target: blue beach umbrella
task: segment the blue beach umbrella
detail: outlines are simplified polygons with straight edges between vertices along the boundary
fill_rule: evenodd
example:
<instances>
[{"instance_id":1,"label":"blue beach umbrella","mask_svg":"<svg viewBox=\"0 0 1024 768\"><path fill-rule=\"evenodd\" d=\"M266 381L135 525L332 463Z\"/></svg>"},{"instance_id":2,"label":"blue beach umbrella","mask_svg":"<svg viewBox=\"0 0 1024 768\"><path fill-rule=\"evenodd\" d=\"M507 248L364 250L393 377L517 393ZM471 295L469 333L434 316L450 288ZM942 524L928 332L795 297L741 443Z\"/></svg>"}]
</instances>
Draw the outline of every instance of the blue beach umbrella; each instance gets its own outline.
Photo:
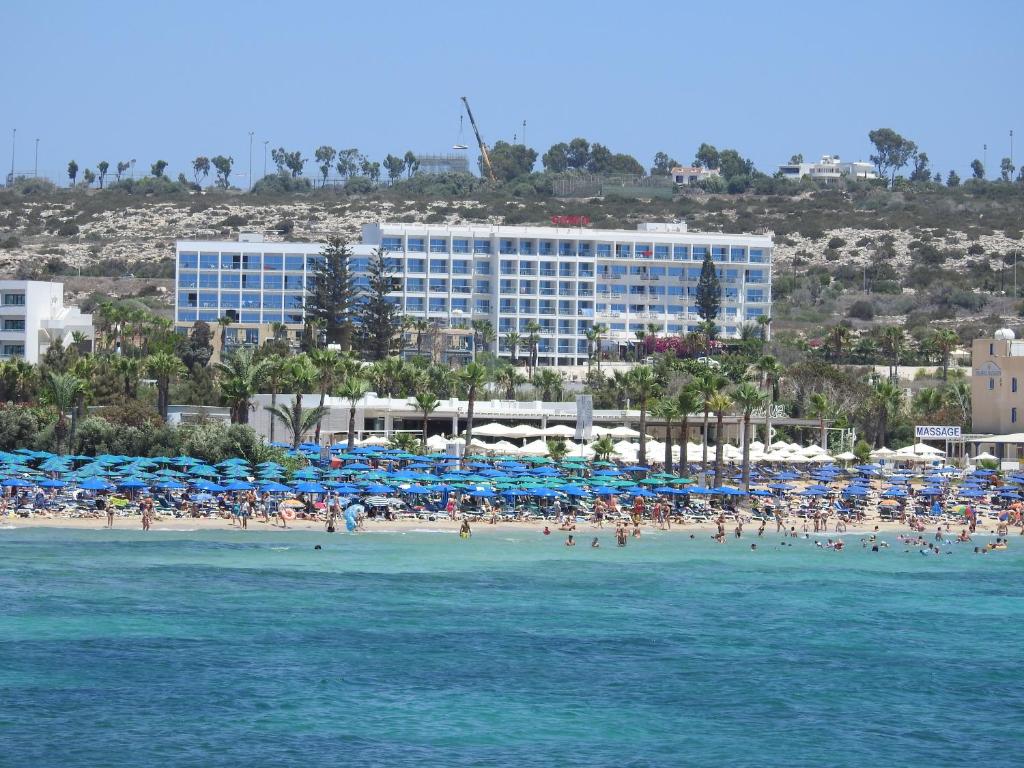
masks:
<instances>
[{"instance_id":1,"label":"blue beach umbrella","mask_svg":"<svg viewBox=\"0 0 1024 768\"><path fill-rule=\"evenodd\" d=\"M306 493L322 494L327 492L327 490L322 484L306 481L297 483L294 485L294 489L299 492Z\"/></svg>"}]
</instances>

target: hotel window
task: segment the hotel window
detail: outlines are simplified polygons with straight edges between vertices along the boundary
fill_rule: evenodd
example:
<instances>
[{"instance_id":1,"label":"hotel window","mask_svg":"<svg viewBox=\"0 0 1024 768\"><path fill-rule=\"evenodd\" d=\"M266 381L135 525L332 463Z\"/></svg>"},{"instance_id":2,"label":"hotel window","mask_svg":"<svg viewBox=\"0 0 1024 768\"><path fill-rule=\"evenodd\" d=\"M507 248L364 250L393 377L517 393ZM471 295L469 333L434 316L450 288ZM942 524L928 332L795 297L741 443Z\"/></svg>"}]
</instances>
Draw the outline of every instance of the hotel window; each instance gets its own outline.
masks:
<instances>
[{"instance_id":1,"label":"hotel window","mask_svg":"<svg viewBox=\"0 0 1024 768\"><path fill-rule=\"evenodd\" d=\"M560 263L559 266L559 277L570 277L574 276L574 263Z\"/></svg>"},{"instance_id":2,"label":"hotel window","mask_svg":"<svg viewBox=\"0 0 1024 768\"><path fill-rule=\"evenodd\" d=\"M598 243L596 246L595 253L597 257L611 257L611 244L607 243Z\"/></svg>"},{"instance_id":3,"label":"hotel window","mask_svg":"<svg viewBox=\"0 0 1024 768\"><path fill-rule=\"evenodd\" d=\"M692 261L702 261L706 258L708 251L707 247L699 246L695 246L692 250Z\"/></svg>"},{"instance_id":4,"label":"hotel window","mask_svg":"<svg viewBox=\"0 0 1024 768\"><path fill-rule=\"evenodd\" d=\"M424 278L408 278L406 281L406 290L409 292L424 292Z\"/></svg>"},{"instance_id":5,"label":"hotel window","mask_svg":"<svg viewBox=\"0 0 1024 768\"><path fill-rule=\"evenodd\" d=\"M283 254L264 254L263 267L265 271L281 271L283 268Z\"/></svg>"},{"instance_id":6,"label":"hotel window","mask_svg":"<svg viewBox=\"0 0 1024 768\"><path fill-rule=\"evenodd\" d=\"M469 299L463 298L453 298L451 302L451 311L459 311L465 313L469 311Z\"/></svg>"},{"instance_id":7,"label":"hotel window","mask_svg":"<svg viewBox=\"0 0 1024 768\"><path fill-rule=\"evenodd\" d=\"M538 255L549 256L554 254L554 246L552 241L540 241L538 248Z\"/></svg>"},{"instance_id":8,"label":"hotel window","mask_svg":"<svg viewBox=\"0 0 1024 768\"><path fill-rule=\"evenodd\" d=\"M715 262L725 262L727 259L727 249L724 247L716 246L712 248L712 260Z\"/></svg>"},{"instance_id":9,"label":"hotel window","mask_svg":"<svg viewBox=\"0 0 1024 768\"><path fill-rule=\"evenodd\" d=\"M179 255L179 266L183 269L196 269L198 266L198 253L194 252L181 252Z\"/></svg>"},{"instance_id":10,"label":"hotel window","mask_svg":"<svg viewBox=\"0 0 1024 768\"><path fill-rule=\"evenodd\" d=\"M453 260L451 263L451 268L452 274L470 274L470 266L471 262L467 260Z\"/></svg>"},{"instance_id":11,"label":"hotel window","mask_svg":"<svg viewBox=\"0 0 1024 768\"><path fill-rule=\"evenodd\" d=\"M425 269L425 259L417 259L415 258L406 260L406 272L420 274L424 273Z\"/></svg>"},{"instance_id":12,"label":"hotel window","mask_svg":"<svg viewBox=\"0 0 1024 768\"><path fill-rule=\"evenodd\" d=\"M475 288L476 293L491 293L490 281L481 279L476 281Z\"/></svg>"},{"instance_id":13,"label":"hotel window","mask_svg":"<svg viewBox=\"0 0 1024 768\"><path fill-rule=\"evenodd\" d=\"M452 292L457 293L468 294L472 292L471 287L471 281L468 279L452 279Z\"/></svg>"},{"instance_id":14,"label":"hotel window","mask_svg":"<svg viewBox=\"0 0 1024 768\"><path fill-rule=\"evenodd\" d=\"M733 247L730 251L730 262L742 262L746 261L746 250L741 247Z\"/></svg>"},{"instance_id":15,"label":"hotel window","mask_svg":"<svg viewBox=\"0 0 1024 768\"><path fill-rule=\"evenodd\" d=\"M304 286L303 277L300 275L285 275L285 289L290 290L303 290Z\"/></svg>"},{"instance_id":16,"label":"hotel window","mask_svg":"<svg viewBox=\"0 0 1024 768\"><path fill-rule=\"evenodd\" d=\"M689 256L689 247L682 245L675 245L673 248L673 260L688 260Z\"/></svg>"},{"instance_id":17,"label":"hotel window","mask_svg":"<svg viewBox=\"0 0 1024 768\"><path fill-rule=\"evenodd\" d=\"M666 245L656 245L654 249L654 254L655 258L663 259L667 259L669 256L669 247L666 243Z\"/></svg>"},{"instance_id":18,"label":"hotel window","mask_svg":"<svg viewBox=\"0 0 1024 768\"><path fill-rule=\"evenodd\" d=\"M1018 392L1017 391L1017 378L1012 376L1011 381L1011 391L1014 393Z\"/></svg>"},{"instance_id":19,"label":"hotel window","mask_svg":"<svg viewBox=\"0 0 1024 768\"><path fill-rule=\"evenodd\" d=\"M483 254L489 254L491 251L491 244L490 240L478 239L474 241L474 253Z\"/></svg>"},{"instance_id":20,"label":"hotel window","mask_svg":"<svg viewBox=\"0 0 1024 768\"><path fill-rule=\"evenodd\" d=\"M296 271L301 272L304 268L304 257L300 255L288 255L285 259L285 269L288 271Z\"/></svg>"},{"instance_id":21,"label":"hotel window","mask_svg":"<svg viewBox=\"0 0 1024 768\"><path fill-rule=\"evenodd\" d=\"M431 293L448 293L448 280L441 278L431 278L429 282L429 289Z\"/></svg>"},{"instance_id":22,"label":"hotel window","mask_svg":"<svg viewBox=\"0 0 1024 768\"><path fill-rule=\"evenodd\" d=\"M220 305L222 309L238 309L240 306L240 299L238 293L231 292L229 293L221 293L220 300Z\"/></svg>"},{"instance_id":23,"label":"hotel window","mask_svg":"<svg viewBox=\"0 0 1024 768\"><path fill-rule=\"evenodd\" d=\"M446 253L448 249L447 241L445 239L431 238L429 242L430 253Z\"/></svg>"},{"instance_id":24,"label":"hotel window","mask_svg":"<svg viewBox=\"0 0 1024 768\"><path fill-rule=\"evenodd\" d=\"M283 285L283 279L282 275L274 274L264 276L263 284L264 290L281 290Z\"/></svg>"},{"instance_id":25,"label":"hotel window","mask_svg":"<svg viewBox=\"0 0 1024 768\"><path fill-rule=\"evenodd\" d=\"M195 272L183 273L185 272L179 274L178 286L181 288L193 288L197 287L197 275Z\"/></svg>"},{"instance_id":26,"label":"hotel window","mask_svg":"<svg viewBox=\"0 0 1024 768\"><path fill-rule=\"evenodd\" d=\"M242 289L259 290L261 286L261 274L244 274L242 277ZM301 277L299 279L301 282Z\"/></svg>"},{"instance_id":27,"label":"hotel window","mask_svg":"<svg viewBox=\"0 0 1024 768\"><path fill-rule=\"evenodd\" d=\"M307 255L305 258L305 263L307 271L314 271L321 267L325 262L325 257L318 255ZM301 270L301 267L297 268Z\"/></svg>"},{"instance_id":28,"label":"hotel window","mask_svg":"<svg viewBox=\"0 0 1024 768\"><path fill-rule=\"evenodd\" d=\"M406 300L406 310L413 312L423 312L423 297L411 297Z\"/></svg>"},{"instance_id":29,"label":"hotel window","mask_svg":"<svg viewBox=\"0 0 1024 768\"><path fill-rule=\"evenodd\" d=\"M630 245L621 244L616 246L616 257L622 258L629 257L631 253Z\"/></svg>"},{"instance_id":30,"label":"hotel window","mask_svg":"<svg viewBox=\"0 0 1024 768\"><path fill-rule=\"evenodd\" d=\"M484 261L479 261L474 263L474 269L476 274L481 275L492 275L490 262Z\"/></svg>"},{"instance_id":31,"label":"hotel window","mask_svg":"<svg viewBox=\"0 0 1024 768\"><path fill-rule=\"evenodd\" d=\"M504 255L512 255L516 253L515 240L504 239L500 241L500 253Z\"/></svg>"},{"instance_id":32,"label":"hotel window","mask_svg":"<svg viewBox=\"0 0 1024 768\"><path fill-rule=\"evenodd\" d=\"M438 297L431 297L429 300L429 312L447 312L447 299Z\"/></svg>"},{"instance_id":33,"label":"hotel window","mask_svg":"<svg viewBox=\"0 0 1024 768\"><path fill-rule=\"evenodd\" d=\"M393 258L389 257L384 259L384 267L389 272L397 272L402 270L403 262L402 258Z\"/></svg>"},{"instance_id":34,"label":"hotel window","mask_svg":"<svg viewBox=\"0 0 1024 768\"><path fill-rule=\"evenodd\" d=\"M439 259L430 259L430 272L436 274L446 274L448 271L448 264L447 260Z\"/></svg>"},{"instance_id":35,"label":"hotel window","mask_svg":"<svg viewBox=\"0 0 1024 768\"><path fill-rule=\"evenodd\" d=\"M761 249L753 249L753 248L749 250L749 263L764 263L765 261L764 251Z\"/></svg>"},{"instance_id":36,"label":"hotel window","mask_svg":"<svg viewBox=\"0 0 1024 768\"><path fill-rule=\"evenodd\" d=\"M407 243L407 252L424 252L424 238L408 238Z\"/></svg>"},{"instance_id":37,"label":"hotel window","mask_svg":"<svg viewBox=\"0 0 1024 768\"><path fill-rule=\"evenodd\" d=\"M200 273L199 278L199 287L204 288L218 288L218 277L217 273L213 272L211 273ZM240 280L239 275L231 275L234 279L227 287L232 288L230 287L236 288L240 287Z\"/></svg>"},{"instance_id":38,"label":"hotel window","mask_svg":"<svg viewBox=\"0 0 1024 768\"><path fill-rule=\"evenodd\" d=\"M1016 423L1017 421L1017 408L1012 406L1011 411L1011 423Z\"/></svg>"},{"instance_id":39,"label":"hotel window","mask_svg":"<svg viewBox=\"0 0 1024 768\"><path fill-rule=\"evenodd\" d=\"M3 330L8 331L12 331L25 330L25 319L5 319L3 322Z\"/></svg>"},{"instance_id":40,"label":"hotel window","mask_svg":"<svg viewBox=\"0 0 1024 768\"><path fill-rule=\"evenodd\" d=\"M24 356L24 344L4 344L3 351L4 356Z\"/></svg>"},{"instance_id":41,"label":"hotel window","mask_svg":"<svg viewBox=\"0 0 1024 768\"><path fill-rule=\"evenodd\" d=\"M246 254L242 256L242 269L247 270L261 270L262 259L260 254Z\"/></svg>"},{"instance_id":42,"label":"hotel window","mask_svg":"<svg viewBox=\"0 0 1024 768\"><path fill-rule=\"evenodd\" d=\"M569 256L573 255L575 250L571 241L559 241L558 246L558 255L563 256Z\"/></svg>"},{"instance_id":43,"label":"hotel window","mask_svg":"<svg viewBox=\"0 0 1024 768\"><path fill-rule=\"evenodd\" d=\"M457 240L452 240L452 253L469 253L469 240L455 239Z\"/></svg>"},{"instance_id":44,"label":"hotel window","mask_svg":"<svg viewBox=\"0 0 1024 768\"><path fill-rule=\"evenodd\" d=\"M217 269L219 261L218 254L214 253L200 253L200 269ZM229 263L231 261L229 256Z\"/></svg>"},{"instance_id":45,"label":"hotel window","mask_svg":"<svg viewBox=\"0 0 1024 768\"><path fill-rule=\"evenodd\" d=\"M280 310L283 306L283 300L281 294L269 294L263 296L263 309ZM223 296L222 298L222 306L223 304ZM237 303L233 306L237 307Z\"/></svg>"},{"instance_id":46,"label":"hotel window","mask_svg":"<svg viewBox=\"0 0 1024 768\"><path fill-rule=\"evenodd\" d=\"M382 250L395 251L402 250L402 242L401 237L383 237L381 243Z\"/></svg>"},{"instance_id":47,"label":"hotel window","mask_svg":"<svg viewBox=\"0 0 1024 768\"><path fill-rule=\"evenodd\" d=\"M477 300L474 305L474 312L480 314L490 314L491 309L491 305L489 300Z\"/></svg>"}]
</instances>

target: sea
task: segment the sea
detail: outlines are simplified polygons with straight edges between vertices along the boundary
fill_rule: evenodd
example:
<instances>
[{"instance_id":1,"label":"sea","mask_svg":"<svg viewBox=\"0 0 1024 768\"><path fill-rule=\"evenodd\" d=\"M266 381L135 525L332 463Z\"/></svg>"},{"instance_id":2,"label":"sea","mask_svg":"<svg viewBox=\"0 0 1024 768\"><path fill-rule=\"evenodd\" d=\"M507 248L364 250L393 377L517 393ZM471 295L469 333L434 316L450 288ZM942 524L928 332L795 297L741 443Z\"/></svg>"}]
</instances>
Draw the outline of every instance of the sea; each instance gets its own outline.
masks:
<instances>
[{"instance_id":1,"label":"sea","mask_svg":"<svg viewBox=\"0 0 1024 768\"><path fill-rule=\"evenodd\" d=\"M1022 668L1024 538L1014 537L1007 551L977 555L970 544L944 544L942 555L924 555L884 535L890 546L874 553L849 534L845 551L821 549L811 539L743 538L719 546L706 535L647 533L620 549L608 531L578 535L578 547L534 530L490 530L467 539L425 528L364 533L95 530L0 528L0 767L199 766L1017 766L1023 765L1024 679Z\"/></svg>"}]
</instances>

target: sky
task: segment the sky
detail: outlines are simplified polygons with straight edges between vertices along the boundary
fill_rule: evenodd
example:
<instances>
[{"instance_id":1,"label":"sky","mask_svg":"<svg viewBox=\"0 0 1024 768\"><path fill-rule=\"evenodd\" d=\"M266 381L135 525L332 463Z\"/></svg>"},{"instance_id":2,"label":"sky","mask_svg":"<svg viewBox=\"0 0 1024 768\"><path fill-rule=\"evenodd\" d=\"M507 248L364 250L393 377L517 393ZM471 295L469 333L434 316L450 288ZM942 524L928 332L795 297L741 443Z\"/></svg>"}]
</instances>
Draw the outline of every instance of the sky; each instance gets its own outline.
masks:
<instances>
[{"instance_id":1,"label":"sky","mask_svg":"<svg viewBox=\"0 0 1024 768\"><path fill-rule=\"evenodd\" d=\"M0 169L10 170L12 129L16 129L15 170L32 172L39 138L39 173L65 182L68 160L93 169L98 161L137 160L136 174L159 158L169 161L168 174L187 173L195 155L232 155L235 161L234 183L244 187L249 170L249 132L253 132L253 175L263 174L264 141L311 155L316 146L356 147L375 160L387 154L444 152L460 141L461 96L468 96L485 141L521 139L525 119L527 143L541 154L553 143L581 136L635 156L647 167L658 150L687 163L701 142L737 149L768 173L797 153L811 160L830 153L849 160L869 158L868 130L890 126L926 150L934 169L965 174L986 143L990 177L1009 150L1009 132L1016 127L1015 163L1024 158L1024 104L1017 83L1024 68L1024 49L1017 39L1024 20L1024 3L998 0L967 3L939 0L732 2L505 2L374 2L229 0L8 2L0 3L5 62L0 79ZM460 142L474 144L467 120Z\"/></svg>"}]
</instances>

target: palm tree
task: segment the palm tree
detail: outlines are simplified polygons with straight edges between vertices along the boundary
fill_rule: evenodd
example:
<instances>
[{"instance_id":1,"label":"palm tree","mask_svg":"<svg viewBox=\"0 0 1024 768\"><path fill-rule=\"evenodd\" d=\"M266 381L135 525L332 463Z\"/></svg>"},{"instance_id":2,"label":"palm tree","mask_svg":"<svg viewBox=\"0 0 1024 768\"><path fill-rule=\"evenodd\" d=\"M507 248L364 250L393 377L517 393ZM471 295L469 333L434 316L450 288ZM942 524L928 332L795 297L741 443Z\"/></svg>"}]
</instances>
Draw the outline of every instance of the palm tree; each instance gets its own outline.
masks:
<instances>
[{"instance_id":1,"label":"palm tree","mask_svg":"<svg viewBox=\"0 0 1024 768\"><path fill-rule=\"evenodd\" d=\"M467 425L465 435L465 444L466 450L463 456L468 455L472 437L474 410L477 393L485 385L487 378L487 370L479 363L471 362L464 367L460 373L460 380L466 392L467 398Z\"/></svg>"},{"instance_id":2,"label":"palm tree","mask_svg":"<svg viewBox=\"0 0 1024 768\"><path fill-rule=\"evenodd\" d=\"M336 350L322 349L316 349L309 352L308 356L316 371L315 381L319 388L319 407L323 413L327 393L338 380L341 366L341 356ZM320 421L316 425L314 440L319 446L322 420L322 415Z\"/></svg>"},{"instance_id":3,"label":"palm tree","mask_svg":"<svg viewBox=\"0 0 1024 768\"><path fill-rule=\"evenodd\" d=\"M601 367L601 343L605 335L608 331L608 326L602 323L595 323L592 327L594 341L595 343L595 351L597 363L597 369L600 373ZM590 337L590 333L588 331L587 336L589 342Z\"/></svg>"},{"instance_id":4,"label":"palm tree","mask_svg":"<svg viewBox=\"0 0 1024 768\"><path fill-rule=\"evenodd\" d=\"M640 412L639 429L640 433L638 459L640 465L646 465L646 432L648 401L660 391L660 386L650 366L642 365L631 370L629 374L629 381L630 391L638 403Z\"/></svg>"},{"instance_id":5,"label":"palm tree","mask_svg":"<svg viewBox=\"0 0 1024 768\"><path fill-rule=\"evenodd\" d=\"M426 393L420 393L415 396L415 405L417 409L423 412L423 419L422 442L425 451L428 437L429 416L439 405L439 399L433 394L428 392Z\"/></svg>"},{"instance_id":6,"label":"palm tree","mask_svg":"<svg viewBox=\"0 0 1024 768\"><path fill-rule=\"evenodd\" d=\"M221 330L220 335L220 345L219 354L221 361L223 361L225 354L226 333L228 326L232 324L233 320L230 316L225 315L218 318L217 323Z\"/></svg>"},{"instance_id":7,"label":"palm tree","mask_svg":"<svg viewBox=\"0 0 1024 768\"><path fill-rule=\"evenodd\" d=\"M714 472L714 487L720 487L721 483L722 465L724 444L723 435L723 422L725 413L732 405L732 399L725 392L718 392L710 398L709 406L716 415L716 446Z\"/></svg>"},{"instance_id":8,"label":"palm tree","mask_svg":"<svg viewBox=\"0 0 1024 768\"><path fill-rule=\"evenodd\" d=\"M826 419L832 417L832 405L825 394L819 392L811 395L809 402L809 415L819 418L819 444L827 451L828 447L827 442L827 436Z\"/></svg>"},{"instance_id":9,"label":"palm tree","mask_svg":"<svg viewBox=\"0 0 1024 768\"><path fill-rule=\"evenodd\" d=\"M944 393L944 398L947 405L959 414L959 422L965 428L970 426L972 414L971 388L964 378L958 378L947 384Z\"/></svg>"},{"instance_id":10,"label":"palm tree","mask_svg":"<svg viewBox=\"0 0 1024 768\"><path fill-rule=\"evenodd\" d=\"M289 362L298 358L287 359L279 355L270 355L264 359L265 367L265 381L270 390L271 398L271 408L276 410L278 395L288 375ZM274 443L276 419L271 418L269 428L269 441Z\"/></svg>"},{"instance_id":11,"label":"palm tree","mask_svg":"<svg viewBox=\"0 0 1024 768\"><path fill-rule=\"evenodd\" d=\"M936 351L940 354L942 362L942 378L944 382L948 379L948 374L950 355L959 343L960 339L956 331L951 329L942 329L934 331L931 337L931 342Z\"/></svg>"},{"instance_id":12,"label":"palm tree","mask_svg":"<svg viewBox=\"0 0 1024 768\"><path fill-rule=\"evenodd\" d=\"M96 357L92 355L77 358L72 365L72 373L80 379L82 385L75 406L75 416L78 421L86 416L86 403L94 396L94 380L99 367Z\"/></svg>"},{"instance_id":13,"label":"palm tree","mask_svg":"<svg viewBox=\"0 0 1024 768\"><path fill-rule=\"evenodd\" d=\"M672 421L680 416L680 410L678 402L674 399L668 398L664 398L655 403L651 410L653 415L665 421L666 434L665 438L664 471L669 474L673 471L672 448Z\"/></svg>"},{"instance_id":14,"label":"palm tree","mask_svg":"<svg viewBox=\"0 0 1024 768\"><path fill-rule=\"evenodd\" d=\"M613 438L609 435L605 435L592 442L591 446L596 458L607 462L615 451L615 444Z\"/></svg>"},{"instance_id":15,"label":"palm tree","mask_svg":"<svg viewBox=\"0 0 1024 768\"><path fill-rule=\"evenodd\" d=\"M523 342L521 335L515 331L507 333L504 337L504 341L510 352L512 366L518 364L518 351L520 346Z\"/></svg>"},{"instance_id":16,"label":"palm tree","mask_svg":"<svg viewBox=\"0 0 1024 768\"><path fill-rule=\"evenodd\" d=\"M416 332L416 349L417 357L422 356L422 344L425 336L430 327L430 323L424 318L417 318L412 320L411 327Z\"/></svg>"},{"instance_id":17,"label":"palm tree","mask_svg":"<svg viewBox=\"0 0 1024 768\"><path fill-rule=\"evenodd\" d=\"M639 362L640 358L640 351L645 339L647 336L647 330L637 330L633 332L637 343L633 347L634 353L633 355L634 361Z\"/></svg>"},{"instance_id":18,"label":"palm tree","mask_svg":"<svg viewBox=\"0 0 1024 768\"><path fill-rule=\"evenodd\" d=\"M6 391L5 400L7 396L16 402L23 402L27 400L33 384L36 380L36 370L31 364L20 358L13 358L3 363L3 377Z\"/></svg>"},{"instance_id":19,"label":"palm tree","mask_svg":"<svg viewBox=\"0 0 1024 768\"><path fill-rule=\"evenodd\" d=\"M902 404L902 391L890 380L879 382L875 387L872 399L878 411L878 432L876 436L876 447L884 446L887 435L890 419L898 414Z\"/></svg>"},{"instance_id":20,"label":"palm tree","mask_svg":"<svg viewBox=\"0 0 1024 768\"><path fill-rule=\"evenodd\" d=\"M841 361L849 344L851 336L850 328L841 324L837 324L830 330L829 334L832 354L835 362Z\"/></svg>"},{"instance_id":21,"label":"palm tree","mask_svg":"<svg viewBox=\"0 0 1024 768\"><path fill-rule=\"evenodd\" d=\"M302 440L302 436L320 422L322 418L329 410L326 406L318 406L308 409L302 408L302 399L304 390L310 385L315 373L306 363L299 363L293 370L292 377L293 386L295 390L291 406L279 405L266 406L266 410L271 414L271 424L279 420L292 436L292 449L297 450ZM306 369L303 373L296 369Z\"/></svg>"},{"instance_id":22,"label":"palm tree","mask_svg":"<svg viewBox=\"0 0 1024 768\"><path fill-rule=\"evenodd\" d=\"M689 419L690 415L702 407L703 400L700 394L692 386L688 386L679 392L676 398L681 426L680 453L680 474L684 475L688 474L688 451L687 447L688 439Z\"/></svg>"},{"instance_id":23,"label":"palm tree","mask_svg":"<svg viewBox=\"0 0 1024 768\"><path fill-rule=\"evenodd\" d=\"M158 400L158 410L165 423L168 417L169 391L171 384L175 378L186 374L186 369L180 358L166 352L158 352L145 359L145 369L156 381Z\"/></svg>"},{"instance_id":24,"label":"palm tree","mask_svg":"<svg viewBox=\"0 0 1024 768\"><path fill-rule=\"evenodd\" d=\"M556 462L560 462L566 457L568 450L565 440L561 438L555 438L551 439L547 439L546 443L549 457Z\"/></svg>"},{"instance_id":25,"label":"palm tree","mask_svg":"<svg viewBox=\"0 0 1024 768\"><path fill-rule=\"evenodd\" d=\"M493 341L495 336L493 326L489 320L474 320L471 324L473 332L473 337L472 360L476 362L476 358L478 343L490 352L490 345Z\"/></svg>"},{"instance_id":26,"label":"palm tree","mask_svg":"<svg viewBox=\"0 0 1024 768\"><path fill-rule=\"evenodd\" d=\"M767 398L766 394L748 382L743 382L733 391L733 398L736 404L742 409L743 421L742 468L742 479L744 491L749 491L750 479L750 456L751 430L751 415L754 410L763 406Z\"/></svg>"},{"instance_id":27,"label":"palm tree","mask_svg":"<svg viewBox=\"0 0 1024 768\"><path fill-rule=\"evenodd\" d=\"M358 401L364 396L369 389L369 385L364 379L356 377L350 377L345 380L340 390L340 396L349 401L349 410L348 433L347 450L351 451L354 447L355 435L355 415Z\"/></svg>"},{"instance_id":28,"label":"palm tree","mask_svg":"<svg viewBox=\"0 0 1024 768\"><path fill-rule=\"evenodd\" d=\"M712 398L726 386L727 382L724 378L712 372L707 372L693 380L693 387L700 400L701 407L703 411L702 442L703 441L701 467L702 482L706 481L708 455L709 429L709 415L712 410Z\"/></svg>"},{"instance_id":29,"label":"palm tree","mask_svg":"<svg viewBox=\"0 0 1024 768\"><path fill-rule=\"evenodd\" d=\"M114 369L123 382L124 399L133 399L136 395L139 380L141 375L142 367L138 359L121 356L114 358L113 365Z\"/></svg>"},{"instance_id":30,"label":"palm tree","mask_svg":"<svg viewBox=\"0 0 1024 768\"><path fill-rule=\"evenodd\" d=\"M40 398L43 404L53 406L57 411L57 419L54 432L56 453L62 453L61 448L66 445L70 452L70 444L74 437L75 425L75 417L73 412L70 431L68 427L67 412L73 409L82 386L81 380L73 374L50 371L44 380Z\"/></svg>"},{"instance_id":31,"label":"palm tree","mask_svg":"<svg viewBox=\"0 0 1024 768\"><path fill-rule=\"evenodd\" d=\"M761 354L764 355L767 351L767 344L770 338L770 333L772 318L768 315L761 314L756 318L756 322L760 329L761 348Z\"/></svg>"},{"instance_id":32,"label":"palm tree","mask_svg":"<svg viewBox=\"0 0 1024 768\"><path fill-rule=\"evenodd\" d=\"M500 388L504 388L506 400L516 400L516 389L522 384L526 384L526 377L507 363L498 368L494 373L494 382Z\"/></svg>"},{"instance_id":33,"label":"palm tree","mask_svg":"<svg viewBox=\"0 0 1024 768\"><path fill-rule=\"evenodd\" d=\"M214 367L221 379L221 390L231 410L231 423L247 424L251 407L251 397L259 391L266 369L266 362L255 360L253 350L243 347L238 350L225 362L216 363Z\"/></svg>"},{"instance_id":34,"label":"palm tree","mask_svg":"<svg viewBox=\"0 0 1024 768\"><path fill-rule=\"evenodd\" d=\"M889 358L889 377L892 381L896 379L900 358L905 348L903 328L897 326L886 326L882 332L882 345Z\"/></svg>"},{"instance_id":35,"label":"palm tree","mask_svg":"<svg viewBox=\"0 0 1024 768\"><path fill-rule=\"evenodd\" d=\"M420 449L420 445L415 436L409 432L398 432L393 434L390 439L389 446L407 453L417 453Z\"/></svg>"},{"instance_id":36,"label":"palm tree","mask_svg":"<svg viewBox=\"0 0 1024 768\"><path fill-rule=\"evenodd\" d=\"M529 372L531 378L537 366L541 326L534 320L529 320L526 325L525 329L527 333L526 343L529 350L529 358L528 362Z\"/></svg>"},{"instance_id":37,"label":"palm tree","mask_svg":"<svg viewBox=\"0 0 1024 768\"><path fill-rule=\"evenodd\" d=\"M933 423L932 418L945 406L945 399L940 391L934 388L927 387L918 391L913 398L913 409L922 416L926 423Z\"/></svg>"},{"instance_id":38,"label":"palm tree","mask_svg":"<svg viewBox=\"0 0 1024 768\"><path fill-rule=\"evenodd\" d=\"M560 400L562 396L562 388L564 381L563 375L559 371L550 368L546 368L536 372L533 378L533 384L535 388L539 390L544 401Z\"/></svg>"},{"instance_id":39,"label":"palm tree","mask_svg":"<svg viewBox=\"0 0 1024 768\"><path fill-rule=\"evenodd\" d=\"M768 394L768 399L765 407L764 430L764 442L767 447L771 442L771 417L774 404L778 397L778 389L783 369L774 356L764 355L755 362L754 369L761 376L761 386Z\"/></svg>"}]
</instances>

